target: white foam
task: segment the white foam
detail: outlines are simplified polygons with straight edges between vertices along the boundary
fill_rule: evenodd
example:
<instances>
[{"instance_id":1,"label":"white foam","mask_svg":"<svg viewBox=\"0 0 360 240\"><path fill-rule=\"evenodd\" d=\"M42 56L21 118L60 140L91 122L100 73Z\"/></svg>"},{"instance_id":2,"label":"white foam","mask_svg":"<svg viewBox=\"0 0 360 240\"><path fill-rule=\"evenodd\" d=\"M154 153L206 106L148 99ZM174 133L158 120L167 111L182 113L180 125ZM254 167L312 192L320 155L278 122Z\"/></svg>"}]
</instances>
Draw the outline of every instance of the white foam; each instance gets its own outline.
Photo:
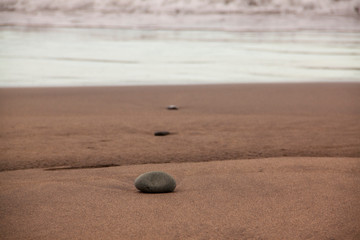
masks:
<instances>
[{"instance_id":1,"label":"white foam","mask_svg":"<svg viewBox=\"0 0 360 240\"><path fill-rule=\"evenodd\" d=\"M109 13L151 13L155 14L168 13L191 13L195 14L216 13L243 13L247 14L252 13L298 13L337 14L355 14L355 8L360 6L360 0L0 0L0 11L33 12L52 12L54 11L66 13L79 12L96 12L104 14Z\"/></svg>"},{"instance_id":2,"label":"white foam","mask_svg":"<svg viewBox=\"0 0 360 240\"><path fill-rule=\"evenodd\" d=\"M360 0L0 0L0 25L33 26L80 27L110 27L143 28L190 29L214 29L239 31L246 30L292 30L307 29L326 30L330 29L356 31L360 31Z\"/></svg>"}]
</instances>

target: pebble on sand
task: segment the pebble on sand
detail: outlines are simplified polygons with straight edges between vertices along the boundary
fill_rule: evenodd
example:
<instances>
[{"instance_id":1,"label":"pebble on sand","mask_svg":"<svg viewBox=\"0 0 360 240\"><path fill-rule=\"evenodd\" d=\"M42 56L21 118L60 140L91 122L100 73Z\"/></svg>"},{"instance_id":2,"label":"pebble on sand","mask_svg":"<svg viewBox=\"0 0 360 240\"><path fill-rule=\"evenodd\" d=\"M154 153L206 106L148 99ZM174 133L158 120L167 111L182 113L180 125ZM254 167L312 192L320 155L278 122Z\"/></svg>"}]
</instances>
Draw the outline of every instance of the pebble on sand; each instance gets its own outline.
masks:
<instances>
[{"instance_id":1,"label":"pebble on sand","mask_svg":"<svg viewBox=\"0 0 360 240\"><path fill-rule=\"evenodd\" d=\"M170 134L170 132L164 131L158 131L160 132L155 132L154 135L157 136L165 136Z\"/></svg>"},{"instance_id":2,"label":"pebble on sand","mask_svg":"<svg viewBox=\"0 0 360 240\"><path fill-rule=\"evenodd\" d=\"M178 107L175 105L170 105L166 108L169 110L178 110Z\"/></svg>"},{"instance_id":3,"label":"pebble on sand","mask_svg":"<svg viewBox=\"0 0 360 240\"><path fill-rule=\"evenodd\" d=\"M146 193L166 193L174 191L174 190L176 186L176 182L174 178L168 174L164 172L158 171L154 171L152 172L148 172L141 175L136 178L135 183L135 187L140 191Z\"/></svg>"}]
</instances>

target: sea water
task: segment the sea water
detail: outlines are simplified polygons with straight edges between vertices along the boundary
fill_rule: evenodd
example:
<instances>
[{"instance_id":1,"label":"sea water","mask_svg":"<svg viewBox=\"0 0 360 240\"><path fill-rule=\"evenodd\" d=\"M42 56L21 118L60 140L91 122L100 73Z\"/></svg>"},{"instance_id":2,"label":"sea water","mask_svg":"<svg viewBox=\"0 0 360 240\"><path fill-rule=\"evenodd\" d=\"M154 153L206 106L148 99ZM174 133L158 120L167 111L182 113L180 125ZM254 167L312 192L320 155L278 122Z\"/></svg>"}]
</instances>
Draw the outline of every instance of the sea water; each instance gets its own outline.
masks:
<instances>
[{"instance_id":1,"label":"sea water","mask_svg":"<svg viewBox=\"0 0 360 240\"><path fill-rule=\"evenodd\" d=\"M164 0L142 1L109 0L97 1L79 0L75 1L33 0L0 0L0 87L29 86L57 86L140 85L236 83L289 82L360 82L360 19L357 13L358 1L304 0L299 1L281 0L227 1L185 0L168 1Z\"/></svg>"}]
</instances>

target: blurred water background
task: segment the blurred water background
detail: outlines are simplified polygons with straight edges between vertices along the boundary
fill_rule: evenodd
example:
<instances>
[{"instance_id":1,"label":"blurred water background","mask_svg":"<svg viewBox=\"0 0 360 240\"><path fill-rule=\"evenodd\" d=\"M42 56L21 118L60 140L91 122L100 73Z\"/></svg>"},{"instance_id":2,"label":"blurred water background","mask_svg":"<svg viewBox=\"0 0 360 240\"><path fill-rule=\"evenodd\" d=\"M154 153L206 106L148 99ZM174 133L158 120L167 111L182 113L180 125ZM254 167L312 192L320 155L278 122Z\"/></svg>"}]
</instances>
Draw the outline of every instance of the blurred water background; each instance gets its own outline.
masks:
<instances>
[{"instance_id":1,"label":"blurred water background","mask_svg":"<svg viewBox=\"0 0 360 240\"><path fill-rule=\"evenodd\" d=\"M74 86L188 84L283 82L360 82L360 21L358 0L240 0L236 1L226 0L89 0L0 0L0 87L37 86Z\"/></svg>"}]
</instances>

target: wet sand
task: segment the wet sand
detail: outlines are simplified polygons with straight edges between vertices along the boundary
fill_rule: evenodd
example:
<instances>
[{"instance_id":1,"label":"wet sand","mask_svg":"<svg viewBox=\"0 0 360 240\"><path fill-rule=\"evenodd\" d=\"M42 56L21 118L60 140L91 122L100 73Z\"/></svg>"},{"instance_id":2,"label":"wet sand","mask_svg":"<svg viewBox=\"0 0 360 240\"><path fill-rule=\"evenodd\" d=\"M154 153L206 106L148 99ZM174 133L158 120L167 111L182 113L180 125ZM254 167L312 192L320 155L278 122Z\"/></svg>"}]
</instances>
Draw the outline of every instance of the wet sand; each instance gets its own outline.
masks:
<instances>
[{"instance_id":1,"label":"wet sand","mask_svg":"<svg viewBox=\"0 0 360 240\"><path fill-rule=\"evenodd\" d=\"M186 86L160 87L130 87L56 88L0 89L0 170L4 170L69 166L80 167L107 164L123 165L149 163L184 162L290 156L339 157L360 157L360 84L269 84L243 85ZM173 134L164 137L154 137L155 131L168 131ZM172 103L180 107L179 111L169 111L165 108Z\"/></svg>"},{"instance_id":2,"label":"wet sand","mask_svg":"<svg viewBox=\"0 0 360 240\"><path fill-rule=\"evenodd\" d=\"M0 89L0 235L2 239L358 239L360 235L360 84L338 84L271 84L245 85L124 87ZM174 176L178 184L174 194L140 194L132 184L139 174L152 170L166 171ZM173 134L162 137L153 136L155 131L168 131ZM169 104L179 105L178 111L165 110Z\"/></svg>"}]
</instances>

